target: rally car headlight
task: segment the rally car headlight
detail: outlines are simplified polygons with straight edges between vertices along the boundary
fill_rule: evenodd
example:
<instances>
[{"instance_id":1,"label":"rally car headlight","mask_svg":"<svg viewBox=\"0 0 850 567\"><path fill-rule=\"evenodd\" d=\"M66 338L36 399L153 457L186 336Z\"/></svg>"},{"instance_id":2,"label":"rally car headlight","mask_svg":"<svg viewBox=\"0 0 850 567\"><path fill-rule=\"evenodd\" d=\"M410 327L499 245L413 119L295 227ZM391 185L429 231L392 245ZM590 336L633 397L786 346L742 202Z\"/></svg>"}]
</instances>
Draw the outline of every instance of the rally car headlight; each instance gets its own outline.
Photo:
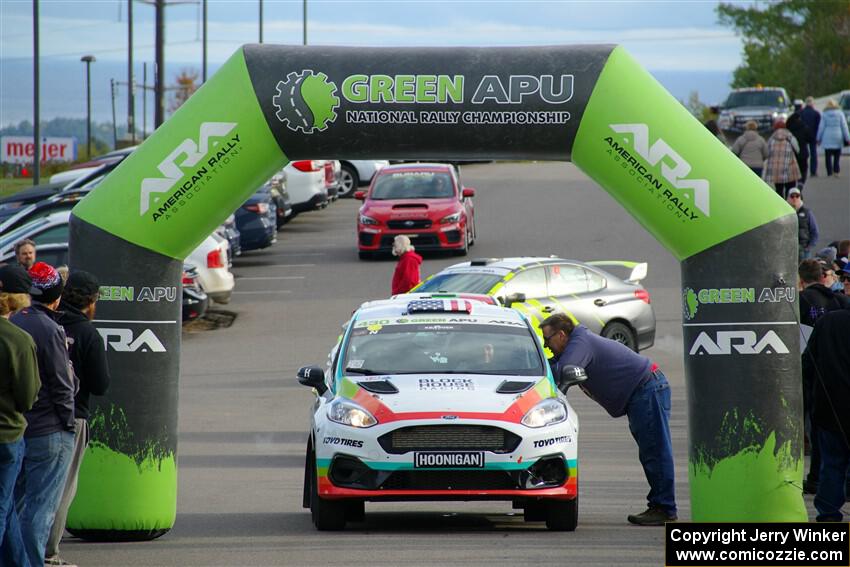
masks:
<instances>
[{"instance_id":1,"label":"rally car headlight","mask_svg":"<svg viewBox=\"0 0 850 567\"><path fill-rule=\"evenodd\" d=\"M360 224L367 225L378 225L379 223L377 220L371 217L364 215L360 214L359 219Z\"/></svg>"},{"instance_id":2,"label":"rally car headlight","mask_svg":"<svg viewBox=\"0 0 850 567\"><path fill-rule=\"evenodd\" d=\"M540 402L527 412L520 423L533 428L537 428L561 422L567 420L567 411L566 406L559 400L554 398L550 398Z\"/></svg>"},{"instance_id":3,"label":"rally car headlight","mask_svg":"<svg viewBox=\"0 0 850 567\"><path fill-rule=\"evenodd\" d=\"M460 221L461 216L461 212L457 212L457 213L443 217L440 221L441 224L447 224L456 223Z\"/></svg>"},{"instance_id":4,"label":"rally car headlight","mask_svg":"<svg viewBox=\"0 0 850 567\"><path fill-rule=\"evenodd\" d=\"M377 420L366 410L353 402L344 400L336 400L330 404L327 415L330 420L334 422L353 427L362 428L367 428L378 424Z\"/></svg>"}]
</instances>

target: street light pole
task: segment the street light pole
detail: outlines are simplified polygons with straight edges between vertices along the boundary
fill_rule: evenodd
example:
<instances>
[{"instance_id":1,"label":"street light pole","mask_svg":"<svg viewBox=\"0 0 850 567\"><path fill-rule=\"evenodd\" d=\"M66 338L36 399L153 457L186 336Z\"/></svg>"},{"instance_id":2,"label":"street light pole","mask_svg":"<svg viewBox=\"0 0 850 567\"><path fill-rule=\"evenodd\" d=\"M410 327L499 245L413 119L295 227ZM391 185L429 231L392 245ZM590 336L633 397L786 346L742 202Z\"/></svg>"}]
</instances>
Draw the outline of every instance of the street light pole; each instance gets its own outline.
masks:
<instances>
[{"instance_id":1,"label":"street light pole","mask_svg":"<svg viewBox=\"0 0 850 567\"><path fill-rule=\"evenodd\" d=\"M40 181L41 142L40 127L40 80L39 61L40 57L39 46L39 0L33 0L33 34L34 64L33 68L34 76L34 159L33 184L38 185Z\"/></svg>"},{"instance_id":2,"label":"street light pole","mask_svg":"<svg viewBox=\"0 0 850 567\"><path fill-rule=\"evenodd\" d=\"M165 87L165 63L164 58L165 26L164 22L165 12L165 0L155 0L155 54L154 85L155 89L154 96L154 129L158 128L164 121L165 117L165 103L164 99Z\"/></svg>"},{"instance_id":3,"label":"street light pole","mask_svg":"<svg viewBox=\"0 0 850 567\"><path fill-rule=\"evenodd\" d=\"M259 0L259 43L262 44L263 42L263 0Z\"/></svg>"},{"instance_id":4,"label":"street light pole","mask_svg":"<svg viewBox=\"0 0 850 567\"><path fill-rule=\"evenodd\" d=\"M91 146L92 142L91 131L91 92L90 69L91 63L96 61L96 58L92 55L84 55L80 60L86 64L86 89L87 111L87 159L91 160L92 153Z\"/></svg>"},{"instance_id":5,"label":"street light pole","mask_svg":"<svg viewBox=\"0 0 850 567\"><path fill-rule=\"evenodd\" d=\"M207 79L207 0L202 0L202 82L205 83Z\"/></svg>"},{"instance_id":6,"label":"street light pole","mask_svg":"<svg viewBox=\"0 0 850 567\"><path fill-rule=\"evenodd\" d=\"M127 0L128 6L128 84L130 85L128 89L128 111L127 126L133 145L136 141L135 126L135 113L133 59L133 0Z\"/></svg>"},{"instance_id":7,"label":"street light pole","mask_svg":"<svg viewBox=\"0 0 850 567\"><path fill-rule=\"evenodd\" d=\"M307 0L303 0L303 45L307 46Z\"/></svg>"}]
</instances>

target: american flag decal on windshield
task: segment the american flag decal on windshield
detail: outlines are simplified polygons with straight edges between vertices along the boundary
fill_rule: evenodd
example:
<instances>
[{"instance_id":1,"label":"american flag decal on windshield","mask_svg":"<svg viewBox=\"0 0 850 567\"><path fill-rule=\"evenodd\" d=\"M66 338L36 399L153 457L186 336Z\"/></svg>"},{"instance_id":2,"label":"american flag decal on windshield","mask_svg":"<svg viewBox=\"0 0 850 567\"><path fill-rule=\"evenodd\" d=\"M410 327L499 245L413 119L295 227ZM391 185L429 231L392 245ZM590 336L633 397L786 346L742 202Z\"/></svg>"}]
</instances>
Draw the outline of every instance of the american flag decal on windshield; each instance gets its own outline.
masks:
<instances>
[{"instance_id":1,"label":"american flag decal on windshield","mask_svg":"<svg viewBox=\"0 0 850 567\"><path fill-rule=\"evenodd\" d=\"M407 310L408 314L431 312L459 312L470 313L472 308L471 302L466 300L452 299L425 299L421 300L416 300L409 302Z\"/></svg>"}]
</instances>

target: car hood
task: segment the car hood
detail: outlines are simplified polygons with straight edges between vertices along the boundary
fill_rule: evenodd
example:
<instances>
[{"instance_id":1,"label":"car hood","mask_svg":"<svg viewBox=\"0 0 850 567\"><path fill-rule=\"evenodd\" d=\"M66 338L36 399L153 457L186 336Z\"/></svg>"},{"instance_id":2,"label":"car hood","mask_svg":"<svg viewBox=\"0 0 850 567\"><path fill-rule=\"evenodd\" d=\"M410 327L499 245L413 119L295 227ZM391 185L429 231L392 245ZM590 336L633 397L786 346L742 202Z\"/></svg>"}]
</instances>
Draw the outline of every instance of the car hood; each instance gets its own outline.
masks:
<instances>
[{"instance_id":1,"label":"car hood","mask_svg":"<svg viewBox=\"0 0 850 567\"><path fill-rule=\"evenodd\" d=\"M553 384L548 377L466 374L407 374L383 376L350 376L343 378L339 395L357 402L371 412L381 421L382 414L420 414L424 418L433 413L435 417L453 416L464 417L475 417L468 414L483 414L479 417L493 419L501 415L512 421L518 422L530 408L543 399L558 396ZM396 388L399 393L379 393L386 388L387 382ZM501 385L507 393L497 391ZM516 392L524 386L528 386L524 391ZM514 392L509 386L515 386Z\"/></svg>"},{"instance_id":2,"label":"car hood","mask_svg":"<svg viewBox=\"0 0 850 567\"><path fill-rule=\"evenodd\" d=\"M381 200L370 200L364 206L362 212L371 216L378 216L384 219L407 219L430 218L452 214L460 208L460 202L453 198L444 199L427 199Z\"/></svg>"}]
</instances>

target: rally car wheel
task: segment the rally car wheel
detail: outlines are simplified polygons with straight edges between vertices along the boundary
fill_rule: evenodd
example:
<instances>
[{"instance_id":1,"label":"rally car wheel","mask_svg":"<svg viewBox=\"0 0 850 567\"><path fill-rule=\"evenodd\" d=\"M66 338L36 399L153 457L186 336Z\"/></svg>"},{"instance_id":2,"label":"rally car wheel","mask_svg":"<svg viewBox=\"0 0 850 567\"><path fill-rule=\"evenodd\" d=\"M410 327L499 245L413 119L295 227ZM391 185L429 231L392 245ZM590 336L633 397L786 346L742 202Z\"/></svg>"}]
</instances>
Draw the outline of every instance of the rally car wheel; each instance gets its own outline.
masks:
<instances>
[{"instance_id":1,"label":"rally car wheel","mask_svg":"<svg viewBox=\"0 0 850 567\"><path fill-rule=\"evenodd\" d=\"M361 500L352 500L350 501L346 501L345 514L346 521L351 522L361 522L365 521L365 502Z\"/></svg>"},{"instance_id":2,"label":"rally car wheel","mask_svg":"<svg viewBox=\"0 0 850 567\"><path fill-rule=\"evenodd\" d=\"M470 235L468 229L464 231L464 244L463 248L455 250L455 255L462 256L467 256L470 244Z\"/></svg>"},{"instance_id":3,"label":"rally car wheel","mask_svg":"<svg viewBox=\"0 0 850 567\"><path fill-rule=\"evenodd\" d=\"M347 520L346 513L346 503L343 501L326 500L321 498L318 493L318 488L317 471L315 461L315 454L313 454L311 460L311 489L310 506L313 524L319 531L338 531L344 529Z\"/></svg>"},{"instance_id":4,"label":"rally car wheel","mask_svg":"<svg viewBox=\"0 0 850 567\"><path fill-rule=\"evenodd\" d=\"M547 518L547 502L538 500L534 501L529 500L525 504L523 512L525 522L534 522L545 521Z\"/></svg>"},{"instance_id":5,"label":"rally car wheel","mask_svg":"<svg viewBox=\"0 0 850 567\"><path fill-rule=\"evenodd\" d=\"M547 503L546 520L546 525L549 530L556 531L573 531L577 528L578 514L578 497L572 500L552 500Z\"/></svg>"},{"instance_id":6,"label":"rally car wheel","mask_svg":"<svg viewBox=\"0 0 850 567\"><path fill-rule=\"evenodd\" d=\"M634 334L629 326L623 323L614 321L605 326L600 334L604 337L620 342L636 352L638 351L637 341Z\"/></svg>"}]
</instances>

